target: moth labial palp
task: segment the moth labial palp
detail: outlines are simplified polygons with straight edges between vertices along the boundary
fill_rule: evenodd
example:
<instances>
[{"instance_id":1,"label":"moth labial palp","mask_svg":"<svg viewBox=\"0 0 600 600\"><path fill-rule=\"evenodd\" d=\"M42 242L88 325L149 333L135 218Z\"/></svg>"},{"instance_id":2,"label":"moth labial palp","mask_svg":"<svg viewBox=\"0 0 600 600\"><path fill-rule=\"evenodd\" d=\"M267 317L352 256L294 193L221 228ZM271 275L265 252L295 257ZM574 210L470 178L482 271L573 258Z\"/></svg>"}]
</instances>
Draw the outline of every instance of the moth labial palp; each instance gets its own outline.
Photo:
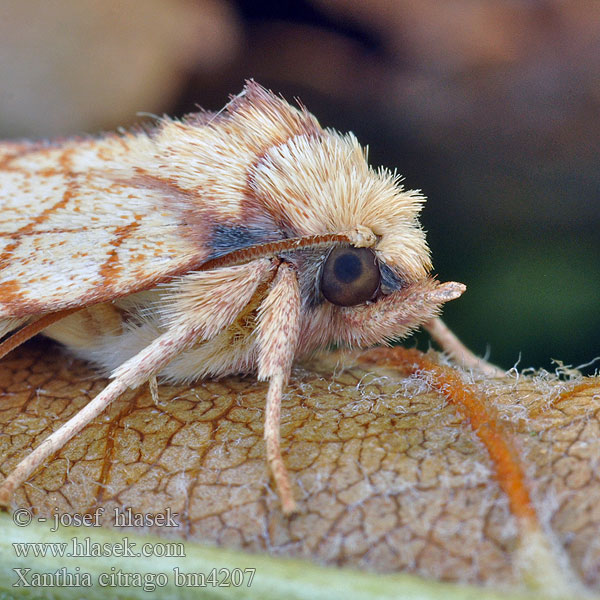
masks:
<instances>
[{"instance_id":1,"label":"moth labial palp","mask_svg":"<svg viewBox=\"0 0 600 600\"><path fill-rule=\"evenodd\" d=\"M417 192L403 189L394 173L369 167L364 150L353 135L322 128L306 108L297 109L252 81L220 113L192 115L182 120L163 119L152 132L136 132L42 144L22 142L0 145L0 332L13 334L0 345L0 355L39 331L110 373L113 381L81 411L55 432L10 471L0 487L0 504L9 505L14 491L48 458L125 391L149 381L156 400L155 377L178 383L237 373L254 373L269 382L265 414L266 457L285 513L292 513L297 506L280 448L279 427L282 395L294 360L326 345L369 346L400 338L422 325L433 327L442 304L461 295L466 287L456 282L440 283L430 276L431 264L425 237L417 219L425 198ZM482 364L463 347L462 360L477 367Z\"/></svg>"}]
</instances>

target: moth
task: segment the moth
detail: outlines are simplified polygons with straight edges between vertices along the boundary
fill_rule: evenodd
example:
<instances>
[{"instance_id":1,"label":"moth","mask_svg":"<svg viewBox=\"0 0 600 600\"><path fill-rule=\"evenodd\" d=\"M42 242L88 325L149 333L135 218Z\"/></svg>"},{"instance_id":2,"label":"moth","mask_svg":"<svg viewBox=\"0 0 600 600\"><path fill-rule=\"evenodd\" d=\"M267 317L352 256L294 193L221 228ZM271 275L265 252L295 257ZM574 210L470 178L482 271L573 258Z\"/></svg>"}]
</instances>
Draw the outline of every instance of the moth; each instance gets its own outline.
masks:
<instances>
[{"instance_id":1,"label":"moth","mask_svg":"<svg viewBox=\"0 0 600 600\"><path fill-rule=\"evenodd\" d=\"M480 364L436 317L442 304L461 295L466 286L456 282L440 283L432 277L428 245L417 217L425 199L419 192L403 189L398 176L382 168L373 169L355 136L324 128L303 106L296 108L252 81L218 113L200 112L178 120L163 118L154 129L48 142L8 142L0 145L0 333L0 357L39 331L110 373L112 381L95 399L36 448L7 477L0 488L0 501L7 506L15 489L38 467L126 390L149 382L155 393L156 376L174 383L238 373L256 373L259 380L268 381L264 433L266 456L285 513L297 509L280 447L280 404L294 359L332 343L359 347L390 342L425 324L446 349L475 365Z\"/></svg>"}]
</instances>

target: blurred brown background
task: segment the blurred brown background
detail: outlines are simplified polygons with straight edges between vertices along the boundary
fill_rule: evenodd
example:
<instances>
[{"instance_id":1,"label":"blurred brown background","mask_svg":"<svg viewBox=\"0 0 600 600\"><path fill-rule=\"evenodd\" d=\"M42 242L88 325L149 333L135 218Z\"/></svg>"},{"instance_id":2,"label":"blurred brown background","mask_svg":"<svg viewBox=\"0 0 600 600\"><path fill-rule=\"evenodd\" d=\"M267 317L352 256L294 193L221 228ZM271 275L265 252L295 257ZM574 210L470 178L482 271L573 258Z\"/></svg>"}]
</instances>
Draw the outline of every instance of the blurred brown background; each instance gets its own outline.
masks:
<instances>
[{"instance_id":1,"label":"blurred brown background","mask_svg":"<svg viewBox=\"0 0 600 600\"><path fill-rule=\"evenodd\" d=\"M355 132L370 149L371 162L399 169L409 187L421 188L429 198L423 217L439 278L466 282L469 291L445 310L446 320L476 352L490 351L490 359L508 368L520 359L519 366L552 368L551 357L576 366L600 355L600 170L600 2L594 0L309 0L294 2L203 0L3 0L0 4L0 136L5 137L40 137L102 131L138 122L137 112L184 114L198 106L220 109L230 94L239 92L248 76L291 99L298 96L324 125Z\"/></svg>"}]
</instances>

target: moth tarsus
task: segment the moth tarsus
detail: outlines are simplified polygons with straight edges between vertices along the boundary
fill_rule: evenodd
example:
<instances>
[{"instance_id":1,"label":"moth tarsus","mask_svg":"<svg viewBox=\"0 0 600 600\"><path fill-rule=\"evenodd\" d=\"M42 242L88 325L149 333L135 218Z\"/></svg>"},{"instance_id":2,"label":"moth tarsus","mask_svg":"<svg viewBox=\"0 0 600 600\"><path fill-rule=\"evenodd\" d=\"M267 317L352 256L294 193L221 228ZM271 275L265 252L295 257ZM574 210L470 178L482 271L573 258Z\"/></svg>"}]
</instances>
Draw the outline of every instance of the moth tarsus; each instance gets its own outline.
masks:
<instances>
[{"instance_id":1,"label":"moth tarsus","mask_svg":"<svg viewBox=\"0 0 600 600\"><path fill-rule=\"evenodd\" d=\"M279 430L281 399L294 359L330 344L369 346L402 337L424 323L434 323L442 304L463 294L463 284L438 282L430 276L429 250L417 218L425 197L400 185L398 175L368 166L366 154L354 136L323 128L305 108L297 109L252 81L217 115L202 113L179 120L163 119L152 132L141 131L45 143L0 143L0 336L14 332L0 347L9 350L40 330L73 350L76 354L101 366L114 379L104 391L17 465L0 487L0 501L9 505L13 493L39 466L126 390L148 382L156 402L156 376L175 383L228 374L255 372L269 383L265 416L266 457L285 512L292 513L296 505L280 447Z\"/></svg>"},{"instance_id":2,"label":"moth tarsus","mask_svg":"<svg viewBox=\"0 0 600 600\"><path fill-rule=\"evenodd\" d=\"M148 381L149 389L154 404L158 406L160 401L159 394L158 382L156 376L151 376Z\"/></svg>"},{"instance_id":3,"label":"moth tarsus","mask_svg":"<svg viewBox=\"0 0 600 600\"><path fill-rule=\"evenodd\" d=\"M449 356L465 369L472 369L488 377L502 377L506 375L505 371L472 353L448 327L440 318L436 318L422 325L431 336L444 350Z\"/></svg>"}]
</instances>

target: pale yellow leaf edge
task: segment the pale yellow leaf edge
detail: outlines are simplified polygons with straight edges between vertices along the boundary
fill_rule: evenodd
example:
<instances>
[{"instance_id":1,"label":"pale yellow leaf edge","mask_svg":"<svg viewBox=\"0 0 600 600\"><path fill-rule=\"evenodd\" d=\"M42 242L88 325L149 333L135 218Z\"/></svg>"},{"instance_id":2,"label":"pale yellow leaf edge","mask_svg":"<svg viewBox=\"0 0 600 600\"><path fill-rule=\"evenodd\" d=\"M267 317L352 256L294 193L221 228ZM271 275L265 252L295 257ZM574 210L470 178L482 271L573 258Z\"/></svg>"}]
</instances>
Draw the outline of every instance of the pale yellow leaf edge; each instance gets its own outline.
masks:
<instances>
[{"instance_id":1,"label":"pale yellow leaf edge","mask_svg":"<svg viewBox=\"0 0 600 600\"><path fill-rule=\"evenodd\" d=\"M12 515L0 512L0 600L35 598L68 600L83 597L87 600L104 598L177 600L189 598L211 598L261 600L389 600L393 599L434 600L544 600L540 592L508 591L438 582L405 574L384 575L353 570L320 566L306 561L248 553L184 542L184 557L134 557L104 556L100 557L18 558L13 544L46 543L66 543L70 549L73 537L82 542L88 537L91 544L120 544L126 538L139 550L144 544L163 545L176 540L131 534L127 531L88 527L62 527L51 533L52 522L38 523L34 517L31 523L24 526L15 525ZM33 573L54 572L64 567L73 572L90 573L93 585L89 587L14 587L19 578L14 569L30 569L25 578L30 581ZM246 586L250 571L245 571L243 584L238 587L195 587L175 586L174 570L177 566L180 573L209 573L214 568L220 578L236 569L255 569L251 586ZM118 570L127 573L166 574L167 585L147 592L143 587L101 587L97 580L101 573L112 573ZM561 596L551 596L556 600Z\"/></svg>"}]
</instances>

